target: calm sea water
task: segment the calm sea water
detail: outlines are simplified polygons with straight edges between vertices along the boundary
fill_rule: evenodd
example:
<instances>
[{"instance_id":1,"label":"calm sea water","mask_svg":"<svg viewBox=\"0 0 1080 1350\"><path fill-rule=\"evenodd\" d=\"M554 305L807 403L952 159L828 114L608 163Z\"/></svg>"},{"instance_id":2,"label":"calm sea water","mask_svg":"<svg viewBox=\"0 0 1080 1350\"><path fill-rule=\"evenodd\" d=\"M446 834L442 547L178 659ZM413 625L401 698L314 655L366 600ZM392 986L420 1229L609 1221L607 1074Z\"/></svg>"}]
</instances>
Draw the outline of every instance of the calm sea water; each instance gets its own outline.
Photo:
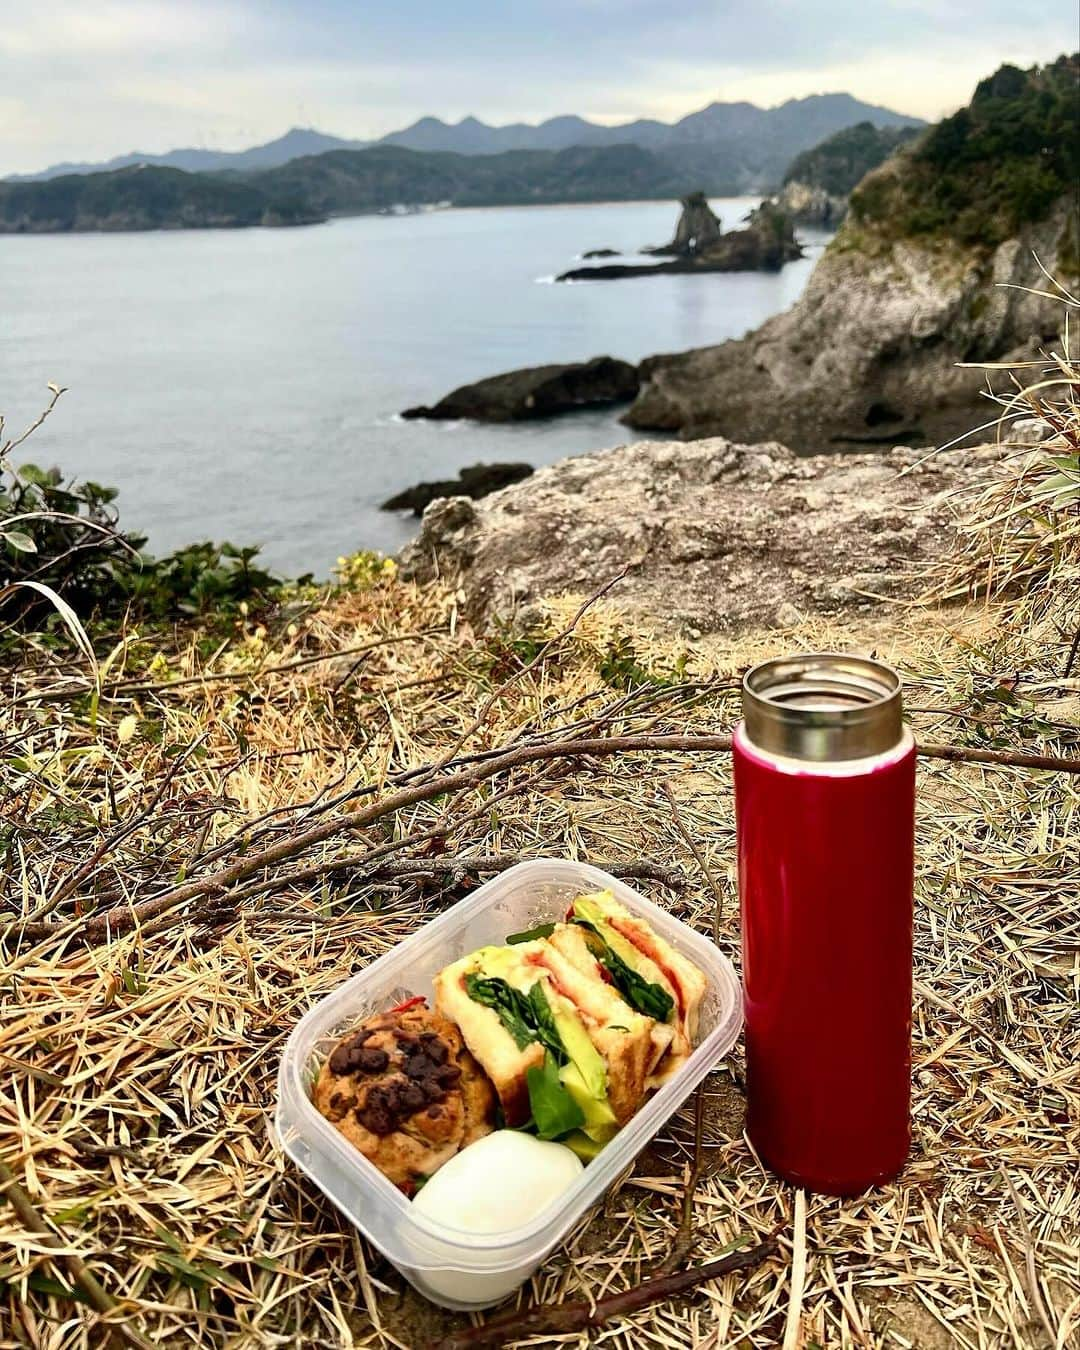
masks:
<instances>
[{"instance_id":1,"label":"calm sea water","mask_svg":"<svg viewBox=\"0 0 1080 1350\"><path fill-rule=\"evenodd\" d=\"M436 399L457 385L515 367L609 354L631 360L737 337L798 298L825 237L804 231L810 256L776 274L677 276L555 286L550 279L589 248L635 249L671 237L678 209L667 203L636 204L450 211L398 218L360 217L307 229L20 237L0 237L0 406L10 429L34 418L51 379L69 387L53 417L26 448L26 458L118 487L122 523L148 533L155 552L204 538L262 543L264 558L281 571L327 573L337 556L364 546L393 551L416 529L415 520L378 511L379 502L415 481L450 476L475 461L524 460L537 465L634 438L609 412L576 414L550 423L492 427L401 422L399 409ZM733 227L754 202L742 199L713 202L726 227Z\"/></svg>"}]
</instances>

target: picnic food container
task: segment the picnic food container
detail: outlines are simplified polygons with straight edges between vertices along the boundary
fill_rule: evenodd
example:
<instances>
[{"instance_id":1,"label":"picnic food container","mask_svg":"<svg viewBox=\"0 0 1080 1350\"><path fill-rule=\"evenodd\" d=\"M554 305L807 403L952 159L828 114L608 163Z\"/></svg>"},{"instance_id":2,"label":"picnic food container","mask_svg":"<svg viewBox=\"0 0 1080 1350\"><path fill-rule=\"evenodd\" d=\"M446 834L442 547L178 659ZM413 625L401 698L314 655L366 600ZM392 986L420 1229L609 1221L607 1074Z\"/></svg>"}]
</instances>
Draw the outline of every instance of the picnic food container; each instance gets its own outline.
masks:
<instances>
[{"instance_id":1,"label":"picnic food container","mask_svg":"<svg viewBox=\"0 0 1080 1350\"><path fill-rule=\"evenodd\" d=\"M741 994L733 968L715 945L617 879L592 866L578 862L540 859L515 865L424 926L315 1005L298 1023L285 1045L279 1070L276 1130L281 1148L421 1294L446 1307L462 1310L485 1308L504 1299L529 1277L733 1045L741 1026ZM700 1011L698 1046L671 1079L647 1101L570 1186L528 1224L485 1236L459 1230L425 1217L315 1109L308 1095L323 1059L338 1037L364 1018L420 993L432 997L432 978L446 964L485 944L501 944L509 934L562 918L575 896L604 888L698 966L709 983Z\"/></svg>"},{"instance_id":2,"label":"picnic food container","mask_svg":"<svg viewBox=\"0 0 1080 1350\"><path fill-rule=\"evenodd\" d=\"M886 1181L901 1169L909 1151L915 744L901 719L900 679L889 667L859 657L825 654L768 661L747 672L743 692L744 718L734 735L734 771L745 1003L749 1135L763 1162L784 1178L818 1192L849 1196Z\"/></svg>"}]
</instances>

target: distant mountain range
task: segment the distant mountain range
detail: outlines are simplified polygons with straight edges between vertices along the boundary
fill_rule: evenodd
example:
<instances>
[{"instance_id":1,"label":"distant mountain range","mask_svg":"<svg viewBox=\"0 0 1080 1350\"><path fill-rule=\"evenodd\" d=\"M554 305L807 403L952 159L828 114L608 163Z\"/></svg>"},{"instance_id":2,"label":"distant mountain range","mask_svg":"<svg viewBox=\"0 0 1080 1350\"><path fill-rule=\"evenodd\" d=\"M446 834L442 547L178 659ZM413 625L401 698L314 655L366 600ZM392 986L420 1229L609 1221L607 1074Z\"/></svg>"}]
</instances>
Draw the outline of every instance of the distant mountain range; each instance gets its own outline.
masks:
<instances>
[{"instance_id":1,"label":"distant mountain range","mask_svg":"<svg viewBox=\"0 0 1080 1350\"><path fill-rule=\"evenodd\" d=\"M76 174L83 175L114 171L139 165L150 165L181 170L186 172L253 171L279 166L293 159L332 150L365 148L370 142L345 140L312 129L294 128L269 143L234 152L189 148L182 148L157 155L134 151L100 163L78 162L61 162L36 173L9 175L3 182L33 182Z\"/></svg>"},{"instance_id":2,"label":"distant mountain range","mask_svg":"<svg viewBox=\"0 0 1080 1350\"><path fill-rule=\"evenodd\" d=\"M716 179L712 189L752 190L777 184L792 157L837 131L866 120L880 126L923 126L921 120L860 101L845 93L836 93L791 100L768 110L746 102L714 103L671 124L645 119L614 126L600 125L574 115L556 117L535 125L490 126L470 116L453 125L430 116L374 142L343 139L311 129L294 128L273 142L236 152L184 148L157 155L134 152L100 163L60 163L35 174L10 176L9 181L36 181L69 175L99 173L145 164L196 172L248 172L276 168L296 159L336 151L358 151L378 144L420 151L482 156L522 150L558 151L579 146L599 147L633 144L649 150L666 152L674 167Z\"/></svg>"}]
</instances>

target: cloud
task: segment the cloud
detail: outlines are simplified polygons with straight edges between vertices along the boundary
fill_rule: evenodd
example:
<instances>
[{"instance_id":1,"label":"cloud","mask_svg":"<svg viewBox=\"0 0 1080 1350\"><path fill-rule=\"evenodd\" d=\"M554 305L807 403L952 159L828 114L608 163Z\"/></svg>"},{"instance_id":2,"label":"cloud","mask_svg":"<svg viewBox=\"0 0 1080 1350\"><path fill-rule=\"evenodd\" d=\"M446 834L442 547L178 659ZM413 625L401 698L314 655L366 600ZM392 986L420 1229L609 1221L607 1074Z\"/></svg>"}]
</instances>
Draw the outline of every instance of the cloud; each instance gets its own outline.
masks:
<instances>
[{"instance_id":1,"label":"cloud","mask_svg":"<svg viewBox=\"0 0 1080 1350\"><path fill-rule=\"evenodd\" d=\"M31 170L61 159L101 159L136 148L152 152L192 143L233 148L272 138L298 122L356 138L382 134L428 112L454 120L470 112L490 121L535 120L570 111L612 122L645 115L673 119L717 98L772 103L811 92L839 90L932 118L968 99L975 81L1006 59L1029 65L1076 44L1075 16L1066 2L1029 8L1008 0L742 0L684 0L677 10L648 0L414 0L125 0L0 0L0 36L6 132L0 173Z\"/></svg>"}]
</instances>

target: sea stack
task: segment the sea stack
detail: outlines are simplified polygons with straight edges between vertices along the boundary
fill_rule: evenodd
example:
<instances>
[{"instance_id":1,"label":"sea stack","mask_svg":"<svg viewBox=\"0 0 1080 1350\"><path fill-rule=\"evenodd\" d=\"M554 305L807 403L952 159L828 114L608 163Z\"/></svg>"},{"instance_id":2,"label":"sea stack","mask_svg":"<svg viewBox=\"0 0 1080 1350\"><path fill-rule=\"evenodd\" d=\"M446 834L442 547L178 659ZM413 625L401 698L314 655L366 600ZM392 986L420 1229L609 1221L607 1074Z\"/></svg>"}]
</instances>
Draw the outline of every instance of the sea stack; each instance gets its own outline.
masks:
<instances>
[{"instance_id":1,"label":"sea stack","mask_svg":"<svg viewBox=\"0 0 1080 1350\"><path fill-rule=\"evenodd\" d=\"M720 240L722 233L721 221L713 212L703 191L696 191L681 199L681 213L674 238L668 245L645 251L659 255L689 257L704 251Z\"/></svg>"}]
</instances>

